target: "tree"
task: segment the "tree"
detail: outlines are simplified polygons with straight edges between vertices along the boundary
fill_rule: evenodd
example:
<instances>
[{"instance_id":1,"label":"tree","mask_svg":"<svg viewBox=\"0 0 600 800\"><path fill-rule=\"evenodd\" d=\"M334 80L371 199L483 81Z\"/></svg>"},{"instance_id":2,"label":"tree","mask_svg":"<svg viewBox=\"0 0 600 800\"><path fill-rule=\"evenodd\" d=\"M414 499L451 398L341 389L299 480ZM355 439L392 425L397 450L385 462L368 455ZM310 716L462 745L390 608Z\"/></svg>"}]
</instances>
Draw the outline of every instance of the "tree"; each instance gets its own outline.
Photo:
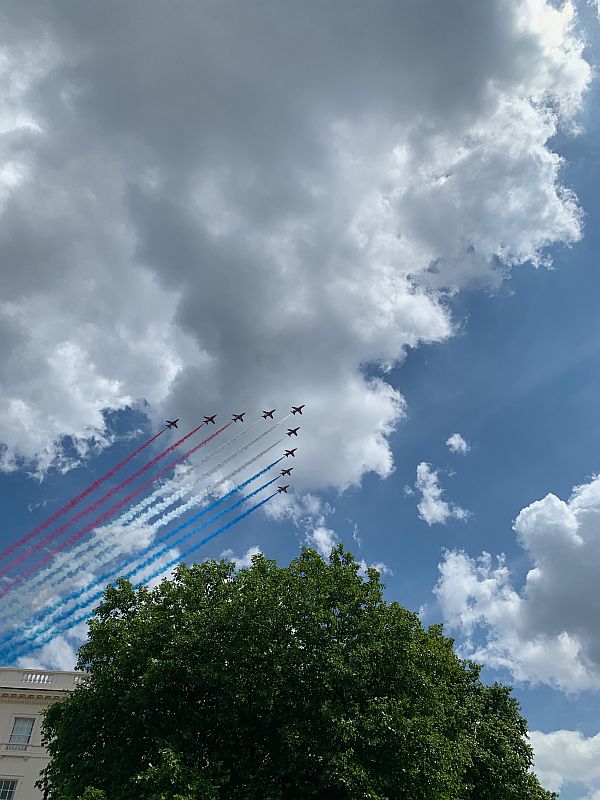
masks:
<instances>
[{"instance_id":1,"label":"tree","mask_svg":"<svg viewBox=\"0 0 600 800\"><path fill-rule=\"evenodd\" d=\"M378 573L371 569L364 580L352 555L340 547L333 551L329 563L308 548L286 568L258 555L250 568L236 571L233 564L213 561L178 568L175 577L152 590L122 581L108 590L90 625L89 640L80 649L78 665L90 678L64 701L51 706L45 714L44 732L51 759L39 782L47 800L75 800L83 797L119 800L359 800L549 800L556 796L543 790L529 770L533 754L526 740L526 725L508 688L481 684L478 665L458 659L440 625L424 629L416 615L383 599Z\"/></svg>"}]
</instances>

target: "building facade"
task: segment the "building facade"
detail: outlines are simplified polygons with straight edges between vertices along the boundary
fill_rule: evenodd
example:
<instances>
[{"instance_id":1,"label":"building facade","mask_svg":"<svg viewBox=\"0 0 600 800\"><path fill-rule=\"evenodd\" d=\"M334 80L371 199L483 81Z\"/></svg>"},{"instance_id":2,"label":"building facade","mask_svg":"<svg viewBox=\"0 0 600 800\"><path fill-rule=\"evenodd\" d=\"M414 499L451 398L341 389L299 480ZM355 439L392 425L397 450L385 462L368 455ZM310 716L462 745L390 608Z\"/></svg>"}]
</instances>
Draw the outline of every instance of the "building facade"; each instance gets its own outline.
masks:
<instances>
[{"instance_id":1,"label":"building facade","mask_svg":"<svg viewBox=\"0 0 600 800\"><path fill-rule=\"evenodd\" d=\"M0 668L0 800L42 800L42 794L34 787L41 771L48 761L47 753L41 743L41 732L42 712L48 705L62 699L86 677L81 673Z\"/></svg>"}]
</instances>

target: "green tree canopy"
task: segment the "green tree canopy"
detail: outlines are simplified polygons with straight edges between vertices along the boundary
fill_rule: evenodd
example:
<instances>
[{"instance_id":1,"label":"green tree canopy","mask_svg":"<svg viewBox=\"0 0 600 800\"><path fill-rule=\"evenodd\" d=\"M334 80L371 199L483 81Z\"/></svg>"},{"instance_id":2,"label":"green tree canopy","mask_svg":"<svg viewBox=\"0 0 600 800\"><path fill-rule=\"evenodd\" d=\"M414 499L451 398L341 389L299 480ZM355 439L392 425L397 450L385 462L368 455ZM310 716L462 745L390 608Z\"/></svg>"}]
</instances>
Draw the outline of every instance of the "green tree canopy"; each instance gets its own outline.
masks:
<instances>
[{"instance_id":1,"label":"green tree canopy","mask_svg":"<svg viewBox=\"0 0 600 800\"><path fill-rule=\"evenodd\" d=\"M364 580L352 555L337 547L328 563L308 548L286 568L258 555L250 568L236 571L233 564L213 561L178 568L175 577L151 591L122 582L108 590L90 625L89 641L80 649L78 667L90 673L85 685L47 710L43 729L52 758L40 782L48 800L100 799L117 800L363 800L548 800L556 796L543 790L529 770L532 754L526 738L526 724L508 687L482 684L476 664L459 660L440 626L423 627L415 614L383 599L378 573L371 569Z\"/></svg>"}]
</instances>

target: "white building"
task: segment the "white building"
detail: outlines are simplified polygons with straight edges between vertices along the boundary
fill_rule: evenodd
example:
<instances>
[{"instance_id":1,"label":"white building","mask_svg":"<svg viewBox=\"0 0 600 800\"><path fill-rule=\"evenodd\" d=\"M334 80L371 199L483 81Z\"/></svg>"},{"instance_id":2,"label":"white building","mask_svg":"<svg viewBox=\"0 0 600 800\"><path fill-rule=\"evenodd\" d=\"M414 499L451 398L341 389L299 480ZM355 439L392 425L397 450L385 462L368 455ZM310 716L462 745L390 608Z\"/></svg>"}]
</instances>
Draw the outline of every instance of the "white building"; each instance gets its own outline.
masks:
<instances>
[{"instance_id":1,"label":"white building","mask_svg":"<svg viewBox=\"0 0 600 800\"><path fill-rule=\"evenodd\" d=\"M64 698L85 677L82 673L55 671L46 671L5 668L0 670L0 800L41 800L42 795L34 785L48 760L47 754L41 743L41 712L50 704Z\"/></svg>"}]
</instances>

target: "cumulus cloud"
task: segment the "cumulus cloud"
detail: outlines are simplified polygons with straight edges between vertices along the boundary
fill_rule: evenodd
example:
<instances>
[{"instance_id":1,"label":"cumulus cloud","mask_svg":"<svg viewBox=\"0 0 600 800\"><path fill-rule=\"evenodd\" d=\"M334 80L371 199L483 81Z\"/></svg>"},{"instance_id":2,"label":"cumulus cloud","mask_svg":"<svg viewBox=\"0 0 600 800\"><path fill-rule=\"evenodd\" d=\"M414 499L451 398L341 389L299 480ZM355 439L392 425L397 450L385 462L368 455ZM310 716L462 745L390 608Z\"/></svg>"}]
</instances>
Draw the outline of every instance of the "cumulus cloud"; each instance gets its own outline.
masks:
<instances>
[{"instance_id":1,"label":"cumulus cloud","mask_svg":"<svg viewBox=\"0 0 600 800\"><path fill-rule=\"evenodd\" d=\"M340 542L334 530L318 524L307 536L307 543L312 547L316 549L324 559L329 559L332 549Z\"/></svg>"},{"instance_id":2,"label":"cumulus cloud","mask_svg":"<svg viewBox=\"0 0 600 800\"><path fill-rule=\"evenodd\" d=\"M550 733L532 731L529 735L535 754L534 769L544 787L552 791L560 791L566 781L575 781L582 782L590 792L587 796L587 800L598 800L600 796L600 733L590 737L584 736L580 731L566 730L558 730Z\"/></svg>"},{"instance_id":3,"label":"cumulus cloud","mask_svg":"<svg viewBox=\"0 0 600 800\"><path fill-rule=\"evenodd\" d=\"M446 444L452 453L459 453L465 455L471 450L470 446L462 436L460 433L452 433L446 441Z\"/></svg>"},{"instance_id":4,"label":"cumulus cloud","mask_svg":"<svg viewBox=\"0 0 600 800\"><path fill-rule=\"evenodd\" d=\"M376 562L369 565L363 557L359 563L360 565L359 574L365 577L369 568L373 568L379 572L380 577L384 577L388 575L392 576L394 574L392 569L387 566L384 562Z\"/></svg>"},{"instance_id":5,"label":"cumulus cloud","mask_svg":"<svg viewBox=\"0 0 600 800\"><path fill-rule=\"evenodd\" d=\"M438 474L427 462L421 462L417 467L417 476L415 487L422 497L417 506L419 517L425 521L430 526L437 523L444 524L450 518L461 520L466 520L471 512L443 499L443 490L439 483Z\"/></svg>"},{"instance_id":6,"label":"cumulus cloud","mask_svg":"<svg viewBox=\"0 0 600 800\"><path fill-rule=\"evenodd\" d=\"M466 636L465 652L491 666L508 668L518 680L549 683L569 692L600 688L600 636L597 622L600 609L598 578L600 571L600 477L594 477L588 483L575 487L570 498L565 502L552 494L532 503L520 512L514 524L517 539L532 563L523 585L517 587L502 555L495 561L487 552L474 559L461 551L447 552L439 566L440 577L435 589L446 623Z\"/></svg>"},{"instance_id":7,"label":"cumulus cloud","mask_svg":"<svg viewBox=\"0 0 600 800\"><path fill-rule=\"evenodd\" d=\"M70 671L74 670L77 658L76 653L76 647L63 636L59 636L54 639L45 645L37 652L35 657L23 657L18 660L18 665L25 669L52 669ZM85 632L77 643L77 648L81 643L85 635Z\"/></svg>"},{"instance_id":8,"label":"cumulus cloud","mask_svg":"<svg viewBox=\"0 0 600 800\"><path fill-rule=\"evenodd\" d=\"M367 471L386 478L394 468L388 438L405 414L403 396L385 380L386 371L419 343L444 341L453 331L443 292L498 281L508 269L526 261L544 263L546 246L579 238L581 217L576 198L561 184L561 161L549 144L557 129L572 126L591 76L571 3L558 8L548 0L465 0L461 5L385 0L374 14L369 6L339 0L296 4L177 1L176 7L136 0L128 3L24 4L15 1L2 4L3 167L0 171L0 437L4 470L27 458L41 469L69 463L64 436L84 458L90 446L103 446L107 436L105 410L145 403L154 421L175 412L188 424L210 408L228 415L232 409L307 402L296 485L304 489L356 485ZM378 378L364 375L365 363L381 368Z\"/></svg>"},{"instance_id":9,"label":"cumulus cloud","mask_svg":"<svg viewBox=\"0 0 600 800\"><path fill-rule=\"evenodd\" d=\"M241 556L236 556L233 550L227 549L221 553L220 558L232 561L235 565L236 569L248 568L252 566L252 558L256 555L263 554L259 546L255 545L247 549L245 553Z\"/></svg>"}]
</instances>

